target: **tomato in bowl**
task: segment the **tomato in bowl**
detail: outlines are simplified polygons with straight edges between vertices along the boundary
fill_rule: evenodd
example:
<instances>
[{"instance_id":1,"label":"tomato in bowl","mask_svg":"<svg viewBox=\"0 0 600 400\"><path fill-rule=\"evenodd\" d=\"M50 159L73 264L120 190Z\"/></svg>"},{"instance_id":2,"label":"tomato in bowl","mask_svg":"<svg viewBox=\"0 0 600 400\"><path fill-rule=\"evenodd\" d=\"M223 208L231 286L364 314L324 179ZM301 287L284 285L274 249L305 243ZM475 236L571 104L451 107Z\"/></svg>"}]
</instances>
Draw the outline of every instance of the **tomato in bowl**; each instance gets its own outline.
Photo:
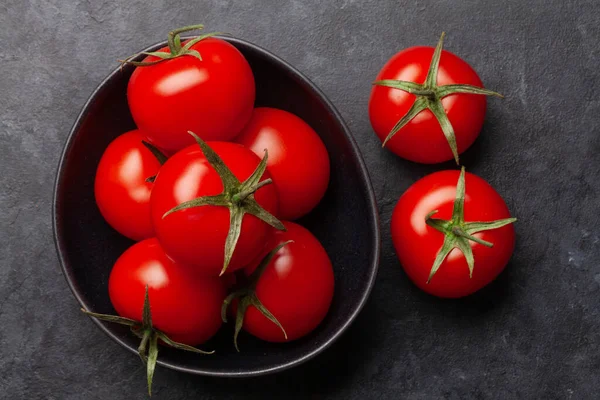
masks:
<instances>
[{"instance_id":1,"label":"tomato in bowl","mask_svg":"<svg viewBox=\"0 0 600 400\"><path fill-rule=\"evenodd\" d=\"M215 350L215 355L208 356L185 352L165 347L160 350L159 365L177 370L201 375L242 377L270 373L293 367L317 355L338 338L353 321L365 303L373 286L379 261L380 237L377 206L366 168L356 144L339 113L319 89L295 68L266 50L240 39L221 37L240 51L248 61L254 75L256 87L255 107L272 107L292 113L306 122L322 140L329 156L331 169L328 187L319 205L297 221L314 235L323 246L332 262L335 280L335 289L329 311L321 324L307 336L287 343L266 343L247 335L240 337L242 351L238 353L232 343L232 324L225 325L216 336L201 347L207 350ZM127 95L128 82L135 68L129 64L116 69L99 85L84 107L69 135L58 169L53 204L53 220L56 246L60 262L68 284L82 307L95 313L115 314L108 293L108 281L112 265L133 242L112 229L102 217L94 198L94 175L103 152L117 136L136 127L128 106ZM135 354L139 341L126 327L94 320L106 334ZM144 51L151 52L164 47L167 43L160 43Z\"/></svg>"}]
</instances>

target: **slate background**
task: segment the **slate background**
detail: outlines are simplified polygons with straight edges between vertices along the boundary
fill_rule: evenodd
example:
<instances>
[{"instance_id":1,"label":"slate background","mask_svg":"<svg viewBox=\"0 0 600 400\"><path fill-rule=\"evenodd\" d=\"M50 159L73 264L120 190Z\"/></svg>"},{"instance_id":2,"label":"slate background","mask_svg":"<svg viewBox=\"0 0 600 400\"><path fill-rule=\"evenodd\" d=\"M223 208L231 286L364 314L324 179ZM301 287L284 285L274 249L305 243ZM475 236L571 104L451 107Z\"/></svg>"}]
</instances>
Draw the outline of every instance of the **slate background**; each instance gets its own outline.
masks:
<instances>
[{"instance_id":1,"label":"slate background","mask_svg":"<svg viewBox=\"0 0 600 400\"><path fill-rule=\"evenodd\" d=\"M115 60L164 39L168 29L202 21L212 30L224 30L269 49L289 61L321 87L338 108L359 142L371 174L380 207L384 241L380 272L371 299L354 325L330 350L302 367L277 375L249 380L208 379L159 369L154 388L155 399L316 398L373 399L596 399L600 388L600 238L598 213L600 168L599 102L600 6L597 1L532 0L488 1L318 1L281 1L5 0L0 5L0 148L0 399L145 399L145 375L139 360L106 337L82 314L63 277L56 258L51 229L51 198L58 157L73 122L92 89L115 67ZM368 121L367 106L370 84L382 64L399 49L414 45L435 45L442 29L448 33L446 47L475 66L486 86L506 94L506 100L490 100L486 125L475 146L462 157L467 169L487 179L504 197L517 218L518 247L508 268L493 285L471 298L444 302L419 292L408 281L397 262L389 236L389 216L399 195L415 180L434 170L452 166L423 166L403 161L381 149Z\"/></svg>"}]
</instances>

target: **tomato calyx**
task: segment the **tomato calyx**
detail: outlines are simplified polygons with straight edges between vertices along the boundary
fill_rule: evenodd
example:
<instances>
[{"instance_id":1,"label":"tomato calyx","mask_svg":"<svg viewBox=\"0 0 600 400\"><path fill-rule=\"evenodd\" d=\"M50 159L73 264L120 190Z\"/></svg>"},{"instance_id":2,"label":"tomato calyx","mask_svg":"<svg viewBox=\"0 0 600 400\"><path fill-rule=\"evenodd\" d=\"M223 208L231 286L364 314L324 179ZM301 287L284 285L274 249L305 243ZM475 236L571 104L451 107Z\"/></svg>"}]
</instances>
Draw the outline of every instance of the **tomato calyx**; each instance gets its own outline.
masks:
<instances>
[{"instance_id":1,"label":"tomato calyx","mask_svg":"<svg viewBox=\"0 0 600 400\"><path fill-rule=\"evenodd\" d=\"M168 37L168 45L169 51L168 53L159 51L153 52L143 52L137 53L123 60L118 60L122 64L131 64L137 67L151 66L165 61L187 55L192 56L202 61L202 55L196 50L190 48L205 38L207 38L218 35L223 35L226 33L220 32L213 32L200 35L192 39L182 46L180 34L195 30L201 30L205 27L201 24L183 27L169 32ZM158 58L158 60L152 61L131 61L140 55L153 56Z\"/></svg>"},{"instance_id":2,"label":"tomato calyx","mask_svg":"<svg viewBox=\"0 0 600 400\"><path fill-rule=\"evenodd\" d=\"M464 222L464 215L465 183L465 168L462 166L456 189L456 196L453 207L453 211L451 220L444 220L431 217L439 211L437 210L431 211L426 217L426 224L446 235L442 246L438 252L428 278L427 283L429 283L447 256L453 249L458 248L463 254L467 262L469 270L469 277L472 278L474 266L474 258L471 245L469 240L490 248L493 247L493 243L481 239L473 235L479 232L496 229L515 222L516 218L508 218L494 221L484 222Z\"/></svg>"},{"instance_id":3,"label":"tomato calyx","mask_svg":"<svg viewBox=\"0 0 600 400\"><path fill-rule=\"evenodd\" d=\"M443 98L452 94L472 94L492 96L503 98L499 93L476 86L465 84L454 84L438 86L437 82L437 78L445 33L443 32L437 45L434 51L426 79L422 85L414 82L397 80L380 80L372 84L402 90L416 96L416 100L406 114L395 124L382 144L382 148L406 125L422 111L426 109L430 110L437 119L450 147L455 161L459 165L459 158L457 145L454 130L441 101Z\"/></svg>"},{"instance_id":4,"label":"tomato calyx","mask_svg":"<svg viewBox=\"0 0 600 400\"><path fill-rule=\"evenodd\" d=\"M230 305L234 300L238 300L235 325L234 340L234 345L237 351L240 351L238 345L237 338L243 326L245 314L249 306L253 306L257 309L268 319L280 328L283 333L286 341L288 337L284 328L274 315L266 308L258 298L256 292L256 287L263 273L277 252L286 245L293 242L293 240L289 240L277 246L265 256L252 274L248 277L247 282L242 284L240 288L234 291L225 298L221 310L221 316L224 323L227 323L227 311Z\"/></svg>"},{"instance_id":5,"label":"tomato calyx","mask_svg":"<svg viewBox=\"0 0 600 400\"><path fill-rule=\"evenodd\" d=\"M258 204L254 197L254 193L262 187L272 183L271 178L260 181L266 170L268 156L268 152L265 148L265 155L253 173L244 182L240 182L215 151L193 132L188 132L193 136L207 160L220 177L224 188L223 192L218 195L199 197L182 203L174 207L165 213L162 218L178 211L195 207L208 206L217 206L228 207L230 214L230 226L225 244L224 261L220 276L226 272L241 233L241 226L245 214L250 214L279 230L285 231L285 226L275 217Z\"/></svg>"},{"instance_id":6,"label":"tomato calyx","mask_svg":"<svg viewBox=\"0 0 600 400\"><path fill-rule=\"evenodd\" d=\"M86 310L82 308L81 311L87 315L101 320L128 326L135 335L141 339L138 349L138 353L142 361L147 367L147 378L148 392L151 397L151 392L152 382L157 360L158 352L158 341L159 339L166 344L174 348L201 354L213 354L214 351L207 352L185 344L173 341L164 333L153 327L152 320L150 303L148 291L148 286L146 285L145 295L142 318L142 322L119 316L95 313Z\"/></svg>"},{"instance_id":7,"label":"tomato calyx","mask_svg":"<svg viewBox=\"0 0 600 400\"><path fill-rule=\"evenodd\" d=\"M150 143L146 141L142 140L142 144L152 153L162 167L167 160L169 158L156 147ZM156 174L145 179L146 182L153 183L156 178Z\"/></svg>"}]
</instances>

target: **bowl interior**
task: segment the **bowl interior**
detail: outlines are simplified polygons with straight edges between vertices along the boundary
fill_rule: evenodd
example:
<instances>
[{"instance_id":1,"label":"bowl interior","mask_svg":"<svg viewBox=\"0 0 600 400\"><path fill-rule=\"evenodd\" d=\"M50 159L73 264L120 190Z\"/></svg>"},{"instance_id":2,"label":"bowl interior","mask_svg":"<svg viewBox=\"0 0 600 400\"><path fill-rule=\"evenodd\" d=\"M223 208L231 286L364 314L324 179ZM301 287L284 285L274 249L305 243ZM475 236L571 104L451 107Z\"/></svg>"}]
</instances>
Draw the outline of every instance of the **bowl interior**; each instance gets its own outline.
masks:
<instances>
[{"instance_id":1,"label":"bowl interior","mask_svg":"<svg viewBox=\"0 0 600 400\"><path fill-rule=\"evenodd\" d=\"M324 322L309 336L294 342L279 345L262 342L242 333L239 342L242 352L238 354L233 347L231 324L225 325L219 334L202 348L216 351L216 355L204 356L163 348L158 356L161 365L189 372L208 375L243 376L266 373L293 366L313 356L329 345L352 321L364 303L374 282L379 256L379 231L376 205L366 169L350 134L337 112L314 85L286 63L262 49L241 40L226 38L245 55L254 72L257 88L256 105L281 108L300 116L315 129L327 147L331 162L331 181L325 197L318 207L299 222L315 234L328 252L334 266L336 289L330 311ZM104 150L115 137L135 127L127 106L126 87L133 68L127 66L121 71L117 70L100 85L83 110L71 133L62 158L57 179L54 208L55 235L60 259L68 282L79 301L91 311L114 314L107 292L107 283L111 268L115 261L132 242L118 234L104 221L95 204L93 188L96 167ZM97 322L109 335L132 351L137 348L137 340L122 326ZM166 44L160 44L148 50L154 50Z\"/></svg>"}]
</instances>

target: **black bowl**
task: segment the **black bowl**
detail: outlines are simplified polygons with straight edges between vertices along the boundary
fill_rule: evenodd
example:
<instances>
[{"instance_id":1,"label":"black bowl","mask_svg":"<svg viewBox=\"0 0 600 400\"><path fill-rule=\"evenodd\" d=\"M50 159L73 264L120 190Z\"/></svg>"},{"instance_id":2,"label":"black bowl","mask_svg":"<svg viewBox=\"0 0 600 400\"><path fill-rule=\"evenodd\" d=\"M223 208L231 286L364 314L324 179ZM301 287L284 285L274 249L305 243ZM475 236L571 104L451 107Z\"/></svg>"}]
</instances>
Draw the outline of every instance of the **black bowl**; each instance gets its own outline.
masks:
<instances>
[{"instance_id":1,"label":"black bowl","mask_svg":"<svg viewBox=\"0 0 600 400\"><path fill-rule=\"evenodd\" d=\"M232 346L232 326L224 326L219 334L201 348L217 350L215 355L205 356L164 348L160 350L158 364L177 370L203 375L226 376L250 376L280 371L302 363L321 352L340 336L355 318L365 303L373 286L378 266L380 247L378 215L375 198L366 168L355 142L340 115L319 89L292 66L264 49L239 39L223 38L237 47L246 57L254 72L257 89L256 105L280 108L298 115L313 127L325 143L331 159L331 180L327 193L318 207L299 222L314 233L326 249L334 265L336 287L333 301L327 317L315 331L303 339L283 344L271 344L254 339L242 333L239 340L242 352L238 354ZM101 313L115 313L108 296L107 285L110 270L115 261L132 242L121 236L104 221L95 204L93 189L95 171L104 150L115 137L135 127L127 105L126 87L133 68L128 66L111 73L96 89L82 110L69 136L58 168L53 205L54 234L58 255L67 281L79 303L88 310ZM108 336L135 353L139 341L124 327L94 320ZM162 42L145 51L153 51L167 44Z\"/></svg>"}]
</instances>

